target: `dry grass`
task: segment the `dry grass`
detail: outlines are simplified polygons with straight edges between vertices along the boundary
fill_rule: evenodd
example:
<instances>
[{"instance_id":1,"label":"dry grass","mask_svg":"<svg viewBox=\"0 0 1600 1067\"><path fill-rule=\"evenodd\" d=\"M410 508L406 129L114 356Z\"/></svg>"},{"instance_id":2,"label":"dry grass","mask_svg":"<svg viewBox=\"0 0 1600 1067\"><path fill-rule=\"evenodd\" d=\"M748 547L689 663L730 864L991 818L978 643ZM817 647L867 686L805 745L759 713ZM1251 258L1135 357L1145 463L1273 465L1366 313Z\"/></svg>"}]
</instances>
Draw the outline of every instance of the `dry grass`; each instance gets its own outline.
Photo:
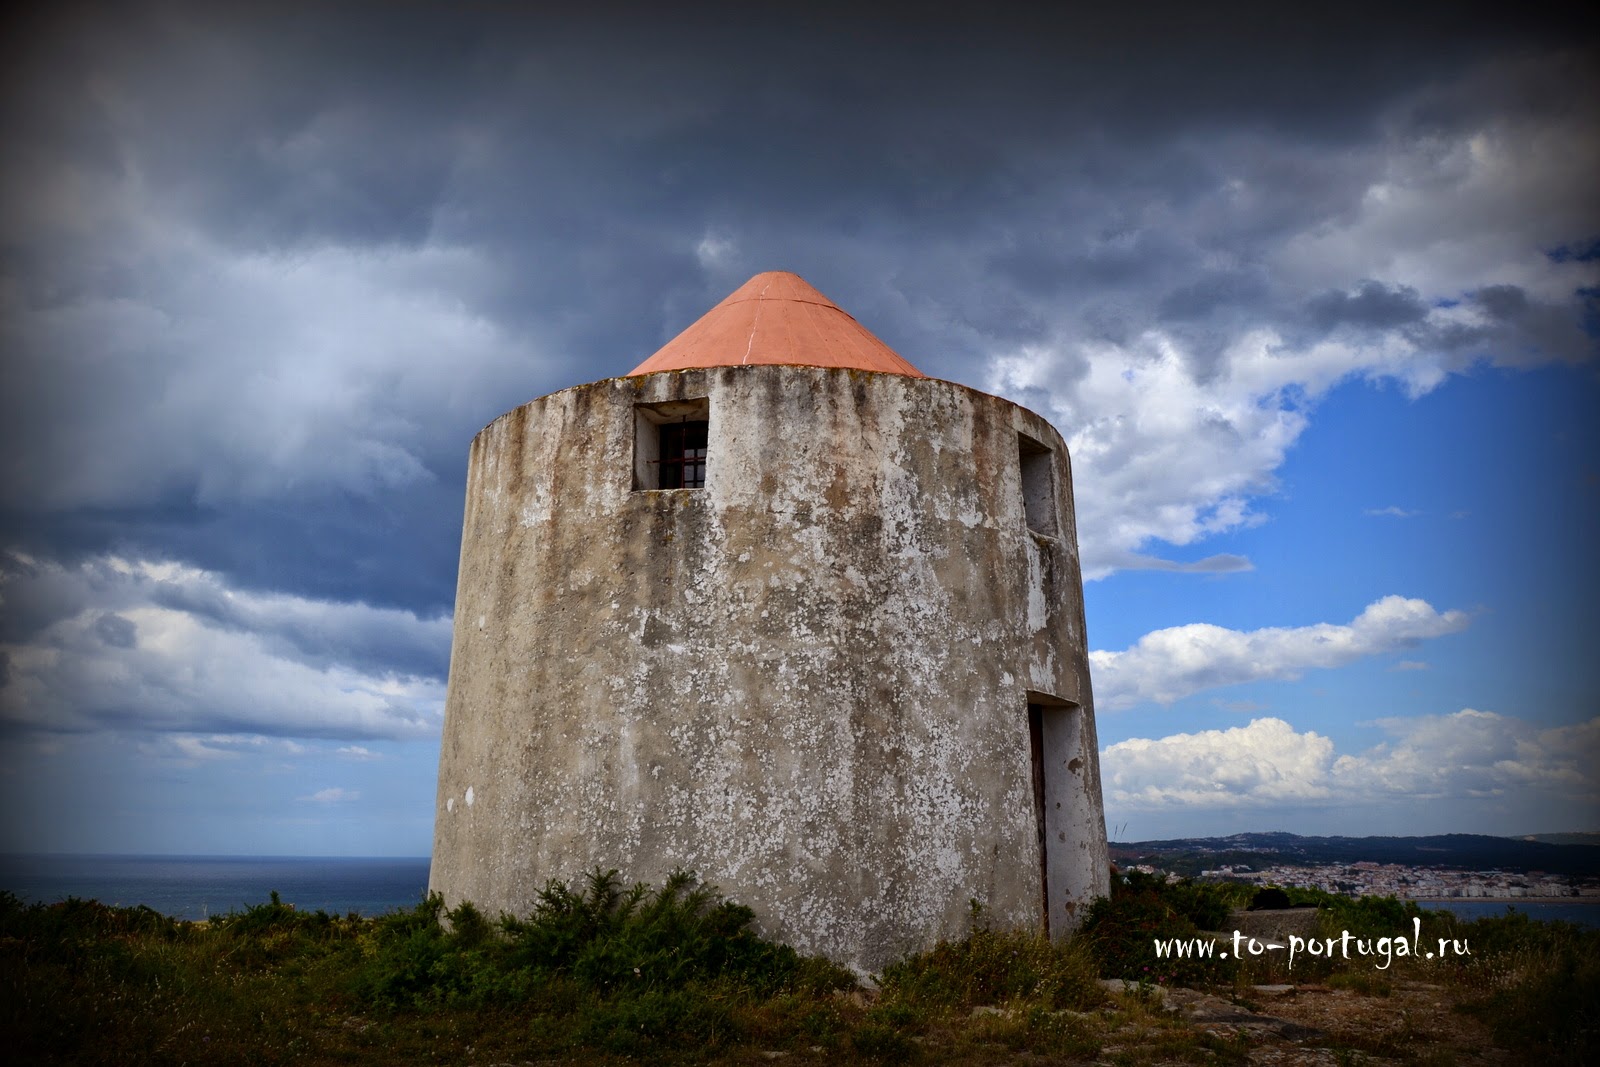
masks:
<instances>
[{"instance_id":1,"label":"dry grass","mask_svg":"<svg viewBox=\"0 0 1600 1067\"><path fill-rule=\"evenodd\" d=\"M1322 961L1289 974L1276 958L1191 967L1184 984L1204 986L1245 1012L1297 1018L1323 1036L1294 1038L1248 1023L1190 1019L1162 1004L1160 981L1110 996L1096 980L1101 974L1143 970L1150 926L1179 931L1217 904L1203 887L1138 886L1103 905L1087 934L1065 945L976 923L970 935L885 969L879 989L862 990L840 969L755 937L746 910L683 878L655 892L597 872L586 887L551 886L533 917L491 923L471 909L457 909L445 929L437 901L375 920L297 912L275 901L203 924L176 922L146 909L113 909L86 901L31 907L0 893L0 1020L11 1062L65 1064L604 1063L727 1064L1271 1063L1598 1062L1595 1011L1600 1002L1600 932L1506 917L1467 923L1429 914L1427 934L1465 940L1472 955L1445 961L1406 959L1383 971L1366 961ZM1408 913L1390 901L1346 906L1331 918L1391 934ZM1283 999L1256 986L1288 980L1305 991ZM1515 1053L1494 1052L1484 1036Z\"/></svg>"}]
</instances>

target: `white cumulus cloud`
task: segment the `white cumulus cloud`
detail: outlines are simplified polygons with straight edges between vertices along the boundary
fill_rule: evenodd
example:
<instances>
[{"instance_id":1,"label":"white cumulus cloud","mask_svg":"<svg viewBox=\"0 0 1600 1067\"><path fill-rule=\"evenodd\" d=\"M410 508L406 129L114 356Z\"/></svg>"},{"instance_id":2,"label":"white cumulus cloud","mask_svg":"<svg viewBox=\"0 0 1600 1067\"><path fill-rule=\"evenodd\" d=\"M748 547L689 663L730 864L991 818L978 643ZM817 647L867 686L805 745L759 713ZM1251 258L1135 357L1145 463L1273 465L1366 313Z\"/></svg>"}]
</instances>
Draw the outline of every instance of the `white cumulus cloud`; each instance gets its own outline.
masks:
<instances>
[{"instance_id":1,"label":"white cumulus cloud","mask_svg":"<svg viewBox=\"0 0 1600 1067\"><path fill-rule=\"evenodd\" d=\"M0 724L51 733L117 729L174 735L166 744L170 754L190 760L226 758L225 740L238 735L361 739L427 737L439 728L444 692L441 664L451 633L448 617L421 619L408 612L229 588L218 575L185 565L101 556L70 566L13 555L1 558L0 589L12 614L0 653Z\"/></svg>"},{"instance_id":2,"label":"white cumulus cloud","mask_svg":"<svg viewBox=\"0 0 1600 1067\"><path fill-rule=\"evenodd\" d=\"M360 792L355 790L348 790L341 787L329 787L299 798L303 801L326 804L332 804L357 800L360 796Z\"/></svg>"},{"instance_id":3,"label":"white cumulus cloud","mask_svg":"<svg viewBox=\"0 0 1600 1067\"><path fill-rule=\"evenodd\" d=\"M1600 163L1593 102L1504 114L1485 101L1574 99L1562 79L1593 85L1593 76L1570 54L1553 61L1489 65L1391 104L1380 121L1381 137L1317 155L1315 148L1237 132L1187 149L1214 186L1184 208L1156 194L1097 241L1082 233L1058 235L1058 248L1082 248L1093 264L1158 246L1119 289L1115 270L1085 268L1081 290L1048 292L1049 302L1029 307L1042 337L1008 347L989 344L985 388L1046 413L1065 435L1072 455L1082 557L1086 578L1149 565L1154 545L1181 546L1262 521L1258 502L1275 491L1277 473L1329 390L1355 380L1393 382L1415 398L1479 364L1512 367L1592 362L1597 350L1584 322L1583 296L1600 283L1600 262L1572 250L1594 235L1593 175ZM1403 516L1404 508L1382 508L1372 513Z\"/></svg>"},{"instance_id":4,"label":"white cumulus cloud","mask_svg":"<svg viewBox=\"0 0 1600 1067\"><path fill-rule=\"evenodd\" d=\"M1456 609L1440 613L1425 601L1390 595L1372 603L1347 625L1323 623L1308 626L1237 631L1210 624L1196 623L1150 632L1125 651L1093 651L1089 655L1097 706L1103 709L1127 708L1146 700L1167 704L1206 689L1254 681L1298 678L1306 670L1339 667L1362 658L1410 647L1421 640L1459 631L1469 623L1469 615Z\"/></svg>"},{"instance_id":5,"label":"white cumulus cloud","mask_svg":"<svg viewBox=\"0 0 1600 1067\"><path fill-rule=\"evenodd\" d=\"M1238 809L1479 800L1512 800L1551 812L1593 814L1600 800L1600 717L1578 724L1552 727L1492 712L1464 709L1452 714L1380 720L1393 739L1358 753L1339 755L1331 739L1312 731L1298 731L1280 718L1259 718L1242 727L1175 734L1156 739L1131 738L1105 747L1100 756L1108 808L1130 811L1157 811L1183 808Z\"/></svg>"},{"instance_id":6,"label":"white cumulus cloud","mask_svg":"<svg viewBox=\"0 0 1600 1067\"><path fill-rule=\"evenodd\" d=\"M1333 756L1333 742L1313 732L1298 733L1281 718L1260 718L1243 727L1174 735L1159 739L1131 739L1109 746L1102 754L1102 779L1108 794L1118 805L1138 810L1175 806L1236 806L1240 804L1278 804L1326 799L1330 794L1327 768Z\"/></svg>"},{"instance_id":7,"label":"white cumulus cloud","mask_svg":"<svg viewBox=\"0 0 1600 1067\"><path fill-rule=\"evenodd\" d=\"M1485 797L1539 787L1569 790L1594 800L1600 793L1600 717L1578 725L1550 727L1486 711L1464 709L1452 715L1378 720L1377 724L1396 738L1361 754L1341 756L1331 767L1332 779L1346 792L1371 796L1398 795L1441 799L1458 796Z\"/></svg>"}]
</instances>

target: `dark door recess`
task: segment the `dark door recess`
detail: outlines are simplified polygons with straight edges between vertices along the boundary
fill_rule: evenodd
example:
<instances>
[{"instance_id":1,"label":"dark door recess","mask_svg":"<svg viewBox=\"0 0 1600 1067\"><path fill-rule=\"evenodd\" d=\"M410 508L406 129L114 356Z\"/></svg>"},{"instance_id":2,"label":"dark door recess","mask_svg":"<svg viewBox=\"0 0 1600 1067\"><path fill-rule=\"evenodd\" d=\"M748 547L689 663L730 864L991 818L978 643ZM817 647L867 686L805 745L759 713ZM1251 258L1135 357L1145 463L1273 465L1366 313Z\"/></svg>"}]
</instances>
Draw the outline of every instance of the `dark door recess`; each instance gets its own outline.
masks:
<instances>
[{"instance_id":1,"label":"dark door recess","mask_svg":"<svg viewBox=\"0 0 1600 1067\"><path fill-rule=\"evenodd\" d=\"M1028 707L1028 717L1032 778L1032 792L1037 831L1043 925L1043 933L1049 937L1049 916L1048 851L1046 825L1046 800L1043 731L1044 705L1029 702Z\"/></svg>"}]
</instances>

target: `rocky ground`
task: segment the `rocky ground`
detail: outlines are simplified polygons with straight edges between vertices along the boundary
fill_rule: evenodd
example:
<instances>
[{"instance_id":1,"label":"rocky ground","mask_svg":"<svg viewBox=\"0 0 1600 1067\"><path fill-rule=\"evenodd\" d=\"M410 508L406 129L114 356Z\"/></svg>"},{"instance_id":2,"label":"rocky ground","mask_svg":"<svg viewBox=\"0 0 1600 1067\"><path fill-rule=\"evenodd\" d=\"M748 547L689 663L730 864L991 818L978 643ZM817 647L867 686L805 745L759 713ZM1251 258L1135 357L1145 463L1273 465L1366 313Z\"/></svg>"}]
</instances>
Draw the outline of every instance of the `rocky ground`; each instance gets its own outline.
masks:
<instances>
[{"instance_id":1,"label":"rocky ground","mask_svg":"<svg viewBox=\"0 0 1600 1067\"><path fill-rule=\"evenodd\" d=\"M1454 1011L1447 989L1435 984L1403 980L1391 983L1381 995L1314 984L1251 986L1229 998L1188 989L1158 990L1146 997L1150 1010L1184 1022L1193 1030L1219 1038L1255 1065L1387 1065L1442 1064L1497 1065L1521 1062L1513 1053L1493 1046L1486 1028L1474 1018ZM1148 1043L1135 1013L1107 1018L1112 1027L1105 1034L1099 1062L1160 1063L1145 1056ZM1124 1003L1138 994L1116 983L1107 983ZM1188 1057L1171 1062L1195 1062ZM1120 1027L1112 1020L1126 1018Z\"/></svg>"}]
</instances>

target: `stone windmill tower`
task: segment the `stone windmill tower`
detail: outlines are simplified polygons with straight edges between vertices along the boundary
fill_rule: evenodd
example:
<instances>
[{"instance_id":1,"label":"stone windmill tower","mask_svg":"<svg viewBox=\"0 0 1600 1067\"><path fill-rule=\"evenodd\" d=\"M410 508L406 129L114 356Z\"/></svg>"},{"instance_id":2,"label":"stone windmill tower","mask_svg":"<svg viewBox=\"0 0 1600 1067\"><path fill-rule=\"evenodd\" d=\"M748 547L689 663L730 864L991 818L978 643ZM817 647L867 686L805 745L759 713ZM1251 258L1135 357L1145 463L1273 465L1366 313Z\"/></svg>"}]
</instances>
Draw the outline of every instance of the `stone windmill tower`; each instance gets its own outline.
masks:
<instances>
[{"instance_id":1,"label":"stone windmill tower","mask_svg":"<svg viewBox=\"0 0 1600 1067\"><path fill-rule=\"evenodd\" d=\"M529 402L494 421L472 442L430 888L488 911L526 914L548 878L572 879L596 865L656 884L682 865L754 909L763 933L866 971L967 930L969 899L982 902L994 923L1070 931L1091 899L1108 892L1108 869L1067 448L1045 419L1001 398L925 376L796 274L758 274L627 376L570 388Z\"/></svg>"}]
</instances>

